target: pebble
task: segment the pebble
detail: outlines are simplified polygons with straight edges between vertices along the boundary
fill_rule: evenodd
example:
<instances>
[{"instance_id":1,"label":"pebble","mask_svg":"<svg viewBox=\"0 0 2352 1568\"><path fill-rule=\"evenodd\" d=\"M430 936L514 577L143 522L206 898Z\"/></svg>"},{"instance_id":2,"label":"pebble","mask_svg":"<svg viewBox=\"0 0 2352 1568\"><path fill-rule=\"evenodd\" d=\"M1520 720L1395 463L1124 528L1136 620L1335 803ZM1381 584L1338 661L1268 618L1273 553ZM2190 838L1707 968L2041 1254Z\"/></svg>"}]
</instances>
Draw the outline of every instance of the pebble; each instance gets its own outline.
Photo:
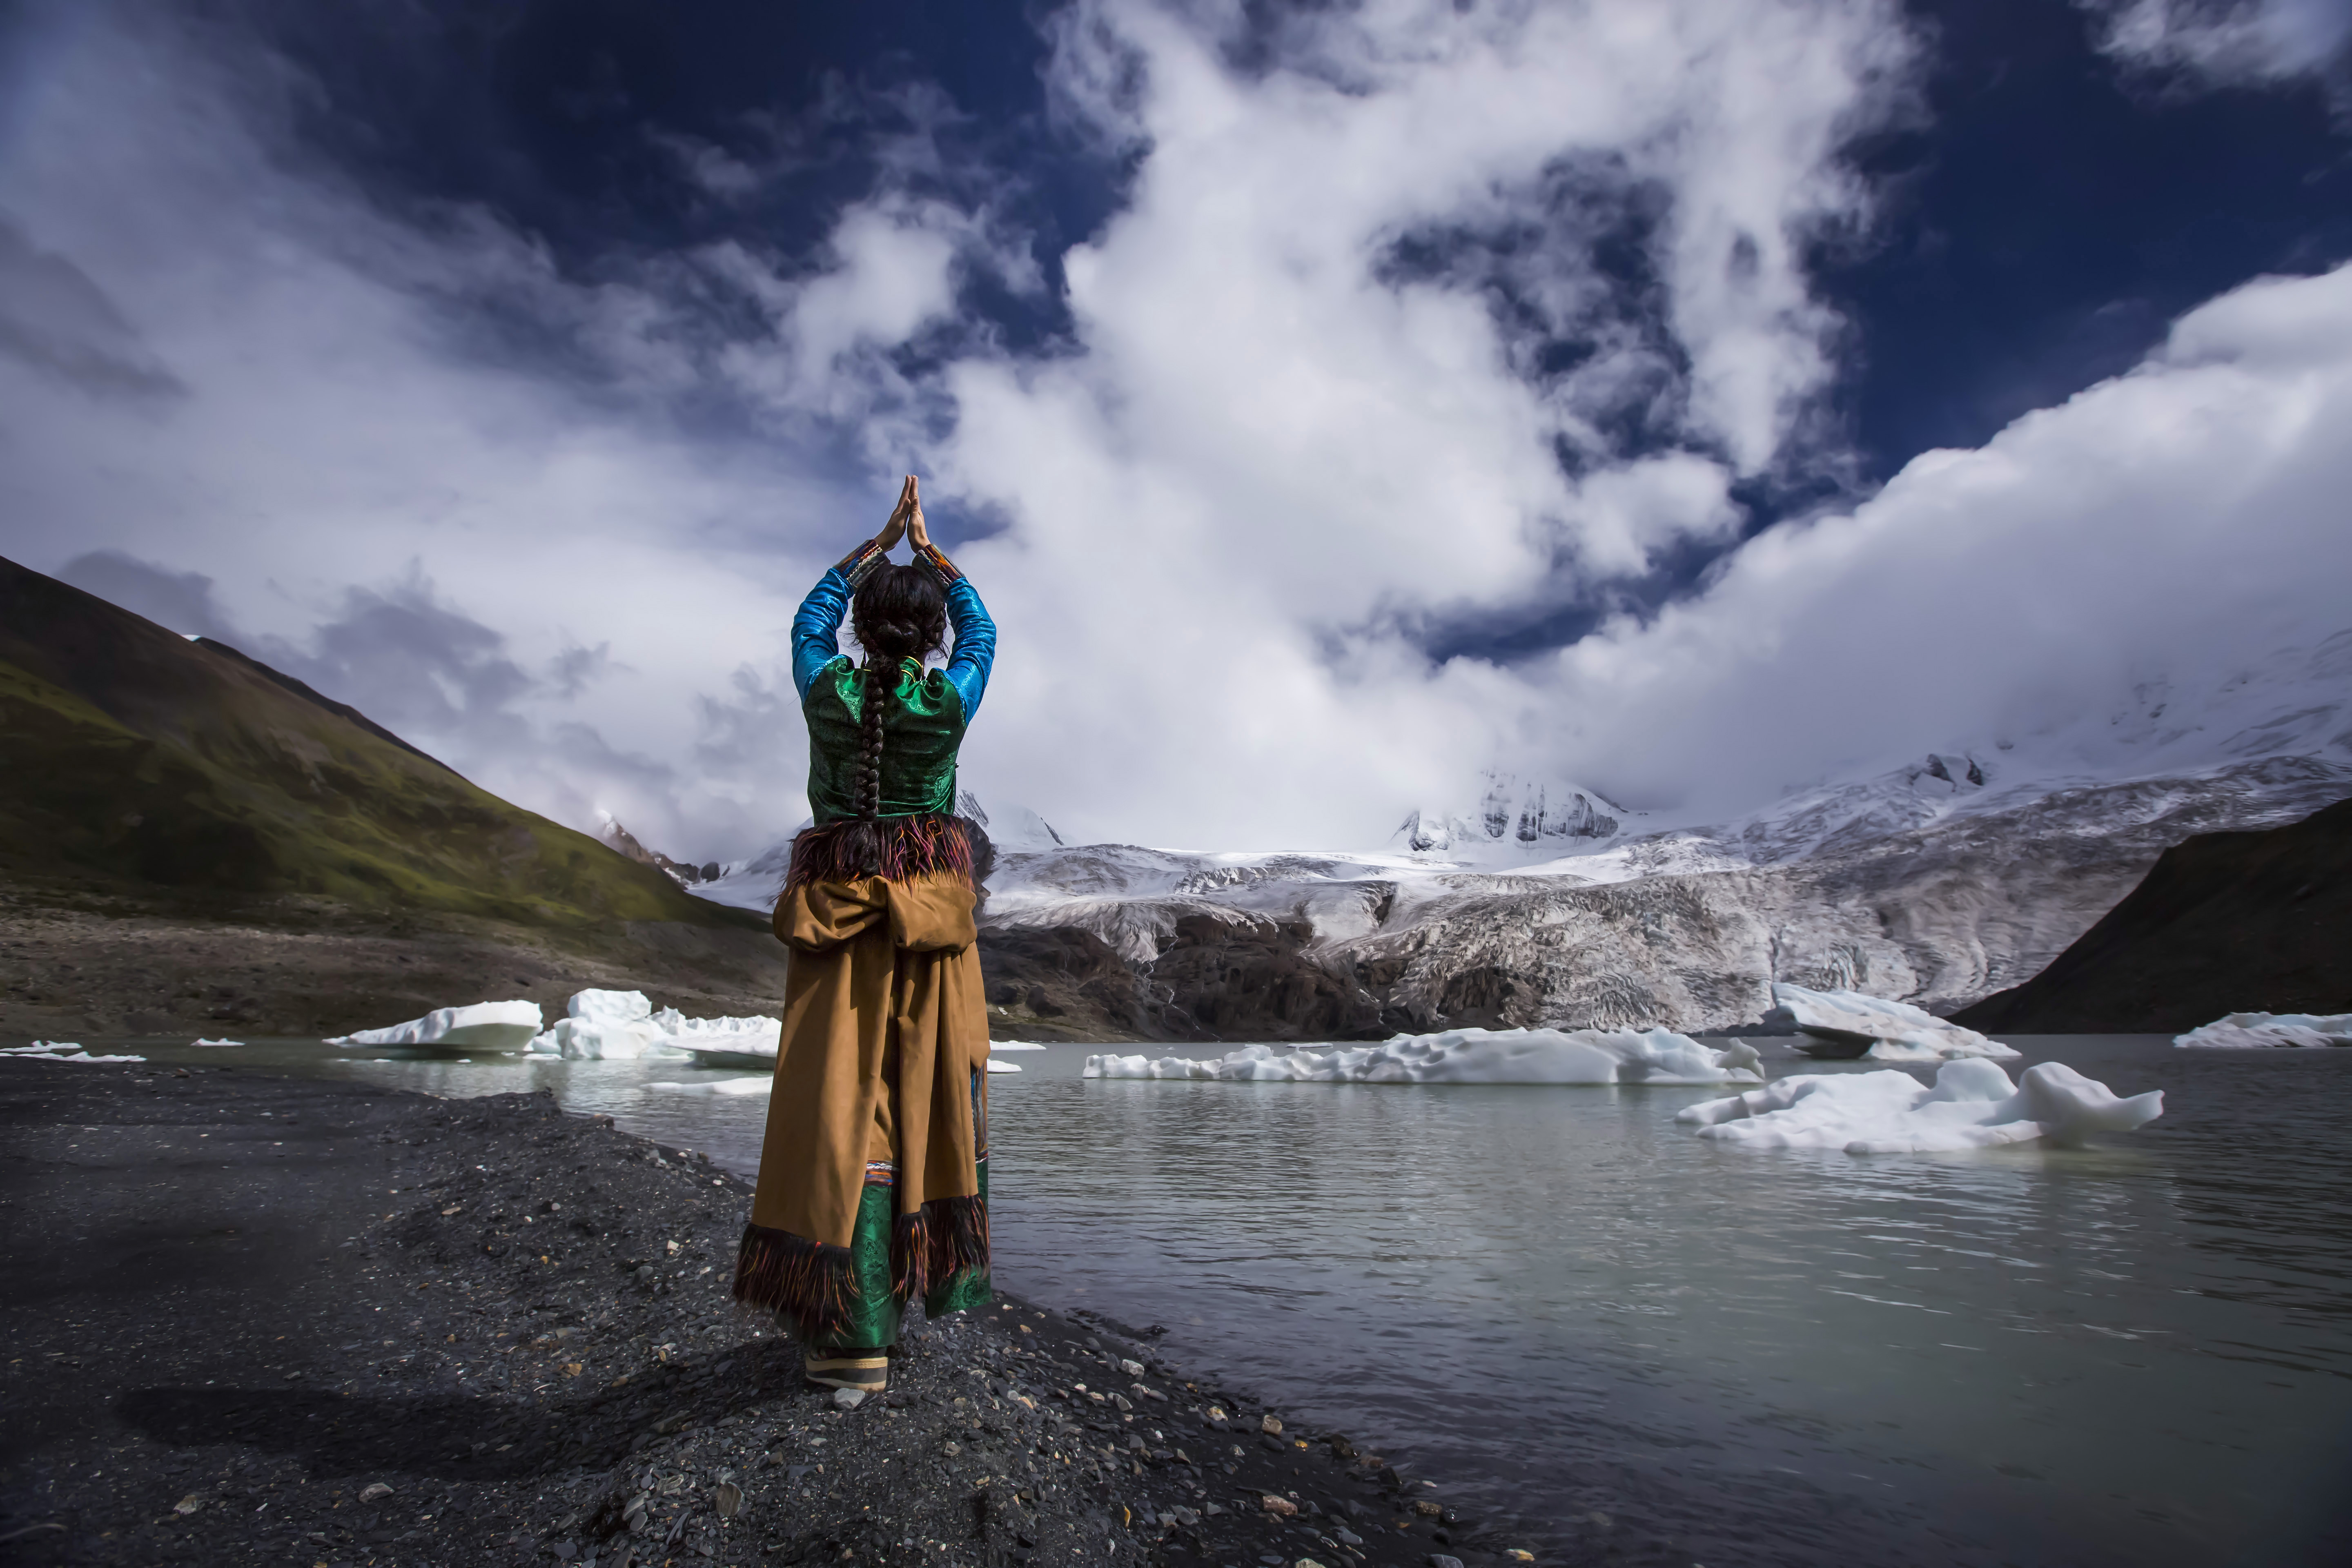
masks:
<instances>
[{"instance_id":1,"label":"pebble","mask_svg":"<svg viewBox=\"0 0 2352 1568\"><path fill-rule=\"evenodd\" d=\"M1145 1370L1140 1363L1133 1360L1121 1360L1118 1364L1121 1371L1132 1377L1140 1377Z\"/></svg>"},{"instance_id":2,"label":"pebble","mask_svg":"<svg viewBox=\"0 0 2352 1568\"><path fill-rule=\"evenodd\" d=\"M204 1506L204 1500L199 1494L192 1492L184 1496L173 1507L173 1510L175 1514L185 1516L194 1514Z\"/></svg>"},{"instance_id":3,"label":"pebble","mask_svg":"<svg viewBox=\"0 0 2352 1568\"><path fill-rule=\"evenodd\" d=\"M1445 1553L1431 1553L1427 1560L1430 1568L1465 1568L1460 1559Z\"/></svg>"},{"instance_id":4,"label":"pebble","mask_svg":"<svg viewBox=\"0 0 2352 1568\"><path fill-rule=\"evenodd\" d=\"M733 1520L740 1510L742 1499L740 1489L730 1481L715 1488L713 1496L715 1510L721 1520Z\"/></svg>"},{"instance_id":5,"label":"pebble","mask_svg":"<svg viewBox=\"0 0 2352 1568\"><path fill-rule=\"evenodd\" d=\"M1415 1500L1412 1506L1415 1513L1423 1517L1434 1519L1440 1517L1444 1510L1442 1505L1437 1502L1427 1500Z\"/></svg>"},{"instance_id":6,"label":"pebble","mask_svg":"<svg viewBox=\"0 0 2352 1568\"><path fill-rule=\"evenodd\" d=\"M854 1388L836 1388L832 1394L833 1402L838 1407L845 1410L855 1410L862 1405L867 1396L866 1391Z\"/></svg>"},{"instance_id":7,"label":"pebble","mask_svg":"<svg viewBox=\"0 0 2352 1568\"><path fill-rule=\"evenodd\" d=\"M1284 1429L1282 1421L1273 1415L1268 1414L1262 1417L1260 1426L1261 1431L1269 1435L1280 1435Z\"/></svg>"},{"instance_id":8,"label":"pebble","mask_svg":"<svg viewBox=\"0 0 2352 1568\"><path fill-rule=\"evenodd\" d=\"M1345 1546L1361 1546L1364 1540L1342 1525L1334 1530L1334 1537Z\"/></svg>"},{"instance_id":9,"label":"pebble","mask_svg":"<svg viewBox=\"0 0 2352 1568\"><path fill-rule=\"evenodd\" d=\"M1261 1500L1262 1509L1267 1513L1285 1518L1295 1517L1298 1511L1297 1505L1286 1499L1272 1494L1265 1494Z\"/></svg>"},{"instance_id":10,"label":"pebble","mask_svg":"<svg viewBox=\"0 0 2352 1568\"><path fill-rule=\"evenodd\" d=\"M369 1502L378 1499L393 1495L394 1489L389 1484L379 1481L367 1486L359 1493L359 1501Z\"/></svg>"}]
</instances>

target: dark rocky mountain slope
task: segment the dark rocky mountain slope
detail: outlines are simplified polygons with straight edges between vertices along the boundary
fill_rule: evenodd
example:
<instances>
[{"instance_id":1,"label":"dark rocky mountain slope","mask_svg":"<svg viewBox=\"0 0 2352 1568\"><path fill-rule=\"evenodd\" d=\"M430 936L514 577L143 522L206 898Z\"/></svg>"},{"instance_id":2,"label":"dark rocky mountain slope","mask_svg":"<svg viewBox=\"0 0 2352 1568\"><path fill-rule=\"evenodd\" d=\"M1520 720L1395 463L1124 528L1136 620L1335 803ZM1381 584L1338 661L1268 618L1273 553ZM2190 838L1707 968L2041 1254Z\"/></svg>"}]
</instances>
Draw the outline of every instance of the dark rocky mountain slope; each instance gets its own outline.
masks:
<instances>
[{"instance_id":1,"label":"dark rocky mountain slope","mask_svg":"<svg viewBox=\"0 0 2352 1568\"><path fill-rule=\"evenodd\" d=\"M583 974L674 983L680 1006L703 994L744 1003L781 994L781 957L759 917L691 898L663 872L492 795L352 710L222 645L194 642L73 587L0 559L0 936L14 972L0 981L0 1031L166 1029L223 1020L259 1032L380 1023L496 992L515 996L524 977L560 1004L562 985ZM383 946L421 941L428 951L399 952Z\"/></svg>"},{"instance_id":2,"label":"dark rocky mountain slope","mask_svg":"<svg viewBox=\"0 0 2352 1568\"><path fill-rule=\"evenodd\" d=\"M2021 1033L2182 1032L2237 1010L2333 1014L2352 1011L2352 799L2280 828L2196 836L2166 851L2134 890L2032 979L1954 1014L1955 1021L1978 1030Z\"/></svg>"}]
</instances>

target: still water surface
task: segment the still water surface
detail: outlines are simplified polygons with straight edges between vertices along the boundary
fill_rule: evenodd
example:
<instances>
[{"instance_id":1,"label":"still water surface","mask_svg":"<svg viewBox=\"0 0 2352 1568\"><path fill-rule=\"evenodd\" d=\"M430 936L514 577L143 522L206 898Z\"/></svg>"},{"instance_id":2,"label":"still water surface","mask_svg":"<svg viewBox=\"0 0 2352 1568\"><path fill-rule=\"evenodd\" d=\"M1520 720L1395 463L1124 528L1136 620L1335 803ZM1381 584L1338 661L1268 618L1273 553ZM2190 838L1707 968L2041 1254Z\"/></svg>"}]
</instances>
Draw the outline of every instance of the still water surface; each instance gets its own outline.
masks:
<instances>
[{"instance_id":1,"label":"still water surface","mask_svg":"<svg viewBox=\"0 0 2352 1568\"><path fill-rule=\"evenodd\" d=\"M1717 1148L1671 1121L1710 1089L1083 1081L1084 1047L1007 1056L1025 1070L992 1078L993 1230L1003 1288L1137 1326L1164 1325L1167 1354L1437 1479L1465 1513L1513 1521L1520 1542L1554 1560L1689 1564L1881 1563L2271 1565L2352 1562L2352 1052L2182 1053L2159 1038L2021 1038L2027 1060L2063 1059L2122 1093L2165 1089L2163 1120L2091 1148L1873 1157ZM649 1083L720 1079L676 1063L353 1059L309 1043L257 1041L239 1051L145 1047L154 1058L330 1073L457 1096L535 1088L748 1173L755 1168L765 1100L659 1093ZM1823 1067L1767 1053L1774 1075Z\"/></svg>"}]
</instances>

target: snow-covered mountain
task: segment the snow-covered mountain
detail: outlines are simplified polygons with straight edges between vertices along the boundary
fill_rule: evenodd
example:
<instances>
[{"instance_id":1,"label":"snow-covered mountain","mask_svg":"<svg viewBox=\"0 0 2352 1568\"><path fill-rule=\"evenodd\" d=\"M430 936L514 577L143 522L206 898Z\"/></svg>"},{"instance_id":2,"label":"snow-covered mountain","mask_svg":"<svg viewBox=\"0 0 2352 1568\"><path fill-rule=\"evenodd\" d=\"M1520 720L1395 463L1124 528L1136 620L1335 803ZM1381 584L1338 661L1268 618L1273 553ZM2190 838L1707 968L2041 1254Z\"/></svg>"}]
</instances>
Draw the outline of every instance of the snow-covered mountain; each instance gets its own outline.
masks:
<instances>
[{"instance_id":1,"label":"snow-covered mountain","mask_svg":"<svg viewBox=\"0 0 2352 1568\"><path fill-rule=\"evenodd\" d=\"M1947 1013L2032 976L2129 891L2162 851L2195 833L2280 826L2352 794L2352 630L2193 689L2146 682L2106 714L1943 749L1865 775L1816 783L1727 820L1684 822L1630 810L1577 784L1493 769L1468 801L1420 806L1381 848L1239 852L1066 844L1034 815L999 805L985 817L1000 848L984 923L998 945L1083 938L1132 973L1135 1003L1108 1011L1104 1028L1240 1038L1305 1038L1458 1025L1729 1028L1761 1017L1776 980L1823 990L1853 989ZM695 892L767 908L788 854L782 845ZM1003 1004L1016 1030L1029 1017L1018 998Z\"/></svg>"},{"instance_id":2,"label":"snow-covered mountain","mask_svg":"<svg viewBox=\"0 0 2352 1568\"><path fill-rule=\"evenodd\" d=\"M1496 860L1543 858L1565 853L1582 844L1614 838L1629 814L1591 791L1569 784L1488 769L1481 774L1482 789L1475 807L1467 812L1443 806L1417 808L1408 815L1390 844L1409 853Z\"/></svg>"}]
</instances>

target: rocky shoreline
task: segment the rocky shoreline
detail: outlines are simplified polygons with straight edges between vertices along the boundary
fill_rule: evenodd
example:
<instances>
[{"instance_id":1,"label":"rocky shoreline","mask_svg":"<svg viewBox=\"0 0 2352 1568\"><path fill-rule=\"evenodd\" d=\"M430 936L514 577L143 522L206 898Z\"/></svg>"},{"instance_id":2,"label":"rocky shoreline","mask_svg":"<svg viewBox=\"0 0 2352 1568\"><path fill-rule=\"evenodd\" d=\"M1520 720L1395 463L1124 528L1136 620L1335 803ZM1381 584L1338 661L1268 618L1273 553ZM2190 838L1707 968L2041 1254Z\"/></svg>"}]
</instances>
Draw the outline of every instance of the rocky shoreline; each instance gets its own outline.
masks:
<instances>
[{"instance_id":1,"label":"rocky shoreline","mask_svg":"<svg viewBox=\"0 0 2352 1568\"><path fill-rule=\"evenodd\" d=\"M624 1564L1194 1563L1229 1564L1502 1563L1523 1555L1504 1534L1454 1516L1440 1488L1167 1363L1142 1331L1017 1300L919 1328L894 1366L889 1393L855 1404L803 1386L797 1352L765 1319L734 1310L725 1290L749 1187L689 1152L649 1143L536 1095L455 1100L222 1068L70 1066L22 1060L0 1066L7 1205L7 1423L0 1443L0 1541L24 1563Z\"/></svg>"}]
</instances>

